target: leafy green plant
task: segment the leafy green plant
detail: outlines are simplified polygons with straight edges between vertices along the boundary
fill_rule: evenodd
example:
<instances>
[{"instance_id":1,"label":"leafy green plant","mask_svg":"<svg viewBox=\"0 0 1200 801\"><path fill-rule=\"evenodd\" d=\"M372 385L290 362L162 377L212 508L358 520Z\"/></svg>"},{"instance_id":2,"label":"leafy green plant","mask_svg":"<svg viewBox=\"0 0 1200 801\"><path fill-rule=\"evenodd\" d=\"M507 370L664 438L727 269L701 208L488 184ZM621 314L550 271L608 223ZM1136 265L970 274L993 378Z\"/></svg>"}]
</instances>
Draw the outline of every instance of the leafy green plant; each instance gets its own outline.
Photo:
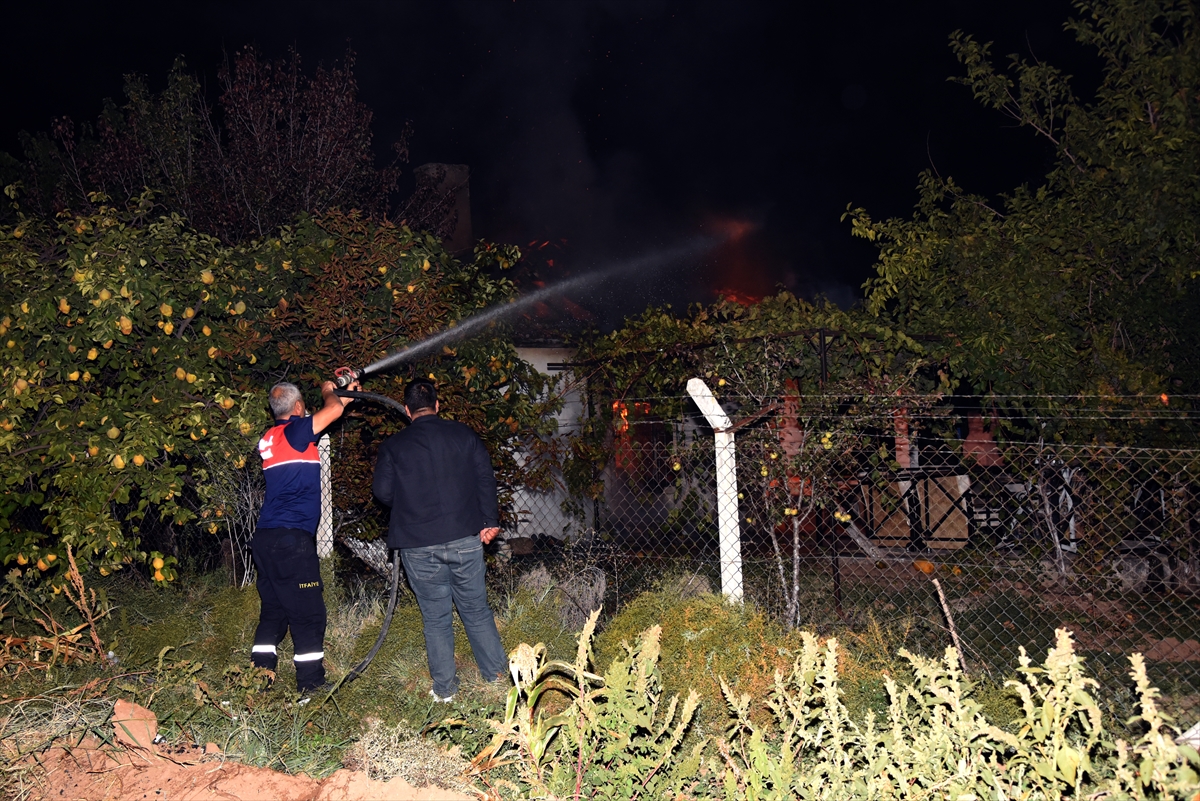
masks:
<instances>
[{"instance_id":1,"label":"leafy green plant","mask_svg":"<svg viewBox=\"0 0 1200 801\"><path fill-rule=\"evenodd\" d=\"M1194 393L1198 375L1195 342L1196 274L1192 252L1197 215L1197 95L1182 88L1196 85L1200 34L1194 5L1176 0L1085 0L1075 3L1079 16L1064 27L1097 56L1104 73L1089 102L1076 95L1069 75L1041 60L1008 56L1008 69L996 67L988 45L956 31L950 46L966 73L956 80L969 88L976 100L1036 135L1045 145L1053 165L1039 185L1019 187L997 200L974 194L931 170L921 174L916 215L910 220L873 221L862 208L849 211L854 233L879 246L877 274L866 286L866 309L913 336L931 335L930 353L956 381L961 380L978 392L1002 395L1147 394L1153 396L1174 385L1176 392ZM1067 398L1047 398L1046 405L1071 404Z\"/></svg>"},{"instance_id":2,"label":"leafy green plant","mask_svg":"<svg viewBox=\"0 0 1200 801\"><path fill-rule=\"evenodd\" d=\"M942 797L946 798L1185 798L1200 789L1200 757L1193 748L1175 744L1155 703L1157 691L1149 685L1142 657L1133 656L1131 676L1138 687L1145 733L1132 747L1107 731L1091 691L1097 684L1085 675L1082 659L1075 653L1069 631L1058 630L1056 643L1039 668L1023 652L1019 680L1009 683L1022 698L1023 716L1014 735L984 718L951 648L940 661L903 653L911 662L916 679L904 687L886 678L890 702L887 715L878 725L872 713L861 726L849 718L839 696L836 640L821 644L809 634L789 676L777 674L770 702L775 724L770 729L757 726L747 714L752 697L725 690L732 720L728 736L717 745L724 761L723 790L727 799Z\"/></svg>"},{"instance_id":3,"label":"leafy green plant","mask_svg":"<svg viewBox=\"0 0 1200 801\"><path fill-rule=\"evenodd\" d=\"M108 574L139 562L159 585L176 579L177 530L218 552L217 535L226 530L233 551L244 550L248 508L254 506L256 484L241 472L254 469L253 442L269 421L261 390L286 376L305 385L329 377L340 364L363 365L513 295L512 282L486 273L493 264L508 265L521 257L515 247L480 243L471 261L456 260L434 236L348 212L309 216L260 240L232 247L190 228L179 215L163 216L149 191L124 209L95 193L92 212L50 220L25 215L18 206L17 223L0 227L0 447L8 466L0 483L0 563L13 563L33 583L58 588L66 584L65 547L71 546L81 569ZM511 454L521 443L547 428L539 374L519 359L500 328L407 365L407 377L432 376L438 383L443 413L479 430L499 464L502 493L537 478ZM369 447L397 426L396 418L365 407L342 426L336 454L339 525L371 516ZM402 376L375 381L374 391L399 391ZM143 542L143 529L164 533L161 542Z\"/></svg>"},{"instance_id":4,"label":"leafy green plant","mask_svg":"<svg viewBox=\"0 0 1200 801\"><path fill-rule=\"evenodd\" d=\"M589 797L631 799L660 796L684 783L698 769L704 743L697 744L686 758L678 760L678 751L701 699L693 690L681 705L677 695L671 697L663 710L663 692L658 670L660 626L645 630L636 645L626 645L626 655L613 661L603 678L589 671L592 637L600 610L592 613L579 637L575 663L545 660L545 646L521 644L509 658L515 685L508 695L504 720L491 722L496 731L492 741L472 762L479 773L507 764L515 764L522 781L534 797L554 798L566 795L577 798L586 790ZM554 691L572 699L566 708L553 714L538 708L549 701Z\"/></svg>"},{"instance_id":5,"label":"leafy green plant","mask_svg":"<svg viewBox=\"0 0 1200 801\"><path fill-rule=\"evenodd\" d=\"M0 449L7 453L1 514L8 521L23 509L39 510L42 525L34 530L11 524L0 527L0 557L33 575L45 574L56 587L65 583L65 548L71 545L80 564L106 574L132 562L158 559L139 549L134 523L148 518L182 525L195 516L194 506L185 502L185 489L206 476L189 462L202 454L220 462L243 463L251 434L267 421L260 403L249 403L235 372L255 361L255 341L243 316L262 296L255 292L254 256L188 230L179 218L153 219L154 202L147 193L128 209L112 208L98 195L95 213L50 222L26 217L0 235ZM154 567L161 583L175 576L165 559Z\"/></svg>"}]
</instances>

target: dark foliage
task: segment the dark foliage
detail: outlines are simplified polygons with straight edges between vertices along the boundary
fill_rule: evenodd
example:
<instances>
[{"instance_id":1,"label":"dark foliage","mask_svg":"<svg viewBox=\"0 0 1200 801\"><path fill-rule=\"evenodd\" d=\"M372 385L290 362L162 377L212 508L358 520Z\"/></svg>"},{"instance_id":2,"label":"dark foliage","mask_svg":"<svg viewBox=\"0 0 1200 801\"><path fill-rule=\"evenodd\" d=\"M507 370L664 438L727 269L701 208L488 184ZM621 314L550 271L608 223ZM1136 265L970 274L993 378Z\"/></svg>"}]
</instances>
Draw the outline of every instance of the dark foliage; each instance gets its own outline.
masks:
<instances>
[{"instance_id":1,"label":"dark foliage","mask_svg":"<svg viewBox=\"0 0 1200 801\"><path fill-rule=\"evenodd\" d=\"M208 104L202 85L177 61L162 92L155 95L141 76L128 76L123 106L108 100L95 125L77 125L67 117L55 121L49 134L23 135L25 158L23 169L30 201L46 214L67 210L88 214L94 210L88 193L99 190L120 203L151 187L166 210L182 214L194 228L232 243L260 237L292 221L298 212L356 208L374 216L385 212L395 188L399 164L407 160L407 142L395 143L393 164L378 170L372 148L371 111L357 99L353 51L332 66L319 66L310 77L302 71L300 55L293 50L286 59L269 60L248 46L230 58L218 73L220 94L215 106Z\"/></svg>"}]
</instances>

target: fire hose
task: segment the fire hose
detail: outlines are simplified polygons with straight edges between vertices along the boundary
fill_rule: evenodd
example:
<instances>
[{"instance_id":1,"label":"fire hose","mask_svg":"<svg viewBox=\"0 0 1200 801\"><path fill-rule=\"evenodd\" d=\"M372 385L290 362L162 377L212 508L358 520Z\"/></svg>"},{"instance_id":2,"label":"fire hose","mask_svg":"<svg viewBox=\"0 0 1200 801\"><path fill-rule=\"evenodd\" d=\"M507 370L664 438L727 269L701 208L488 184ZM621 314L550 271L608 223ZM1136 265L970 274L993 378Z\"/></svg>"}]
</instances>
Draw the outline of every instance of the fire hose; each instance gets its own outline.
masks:
<instances>
[{"instance_id":1,"label":"fire hose","mask_svg":"<svg viewBox=\"0 0 1200 801\"><path fill-rule=\"evenodd\" d=\"M373 646L364 659L348 672L338 686L352 681L360 676L367 668L382 646L390 627L397 601L400 571L400 560L398 551L391 548L390 553L392 563L390 581L390 594L385 616L378 636ZM335 393L341 397L380 404L398 411L408 420L404 406L397 400L380 394L339 389ZM351 382L354 378L344 382L341 381L343 374L339 371L339 383L342 387Z\"/></svg>"}]
</instances>

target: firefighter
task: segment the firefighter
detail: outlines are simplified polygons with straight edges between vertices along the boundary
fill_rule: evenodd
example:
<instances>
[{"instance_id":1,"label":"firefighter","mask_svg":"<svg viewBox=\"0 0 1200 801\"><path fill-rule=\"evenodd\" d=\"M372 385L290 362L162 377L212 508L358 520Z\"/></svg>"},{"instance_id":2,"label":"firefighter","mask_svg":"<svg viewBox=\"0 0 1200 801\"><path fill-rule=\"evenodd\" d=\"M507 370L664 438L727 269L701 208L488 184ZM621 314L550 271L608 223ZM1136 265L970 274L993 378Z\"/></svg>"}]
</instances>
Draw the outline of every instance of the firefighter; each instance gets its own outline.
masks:
<instances>
[{"instance_id":1,"label":"firefighter","mask_svg":"<svg viewBox=\"0 0 1200 801\"><path fill-rule=\"evenodd\" d=\"M315 535L321 513L320 460L317 443L322 433L341 417L350 399L337 396L334 382L322 383L323 407L308 417L301 391L291 383L278 383L269 391L269 405L275 422L258 442L266 486L265 498L251 545L261 603L260 620L254 637L251 658L254 665L274 671L277 666L277 647L290 627L294 650L297 688L300 693L310 692L325 685L323 654L326 614ZM357 381L348 388L358 389Z\"/></svg>"}]
</instances>

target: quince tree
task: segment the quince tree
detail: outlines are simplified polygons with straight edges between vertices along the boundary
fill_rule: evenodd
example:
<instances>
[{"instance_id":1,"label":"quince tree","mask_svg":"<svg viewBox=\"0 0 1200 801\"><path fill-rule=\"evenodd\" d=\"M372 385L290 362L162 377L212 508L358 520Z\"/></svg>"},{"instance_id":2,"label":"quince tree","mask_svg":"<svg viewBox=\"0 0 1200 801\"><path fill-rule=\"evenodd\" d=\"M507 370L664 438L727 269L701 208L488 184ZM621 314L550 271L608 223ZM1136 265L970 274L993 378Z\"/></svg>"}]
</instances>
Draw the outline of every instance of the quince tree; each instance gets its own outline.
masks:
<instances>
[{"instance_id":1,"label":"quince tree","mask_svg":"<svg viewBox=\"0 0 1200 801\"><path fill-rule=\"evenodd\" d=\"M81 563L109 573L131 563L144 563L155 581L169 581L176 576L175 553L142 550L141 525L171 526L212 538L230 521L212 472L258 470L254 442L270 422L263 391L278 380L294 380L303 388L329 378L337 365L363 366L389 352L428 337L513 294L512 282L488 274L521 258L517 248L481 243L468 263L447 254L437 237L351 212L303 216L273 236L235 247L191 229L177 213L162 215L149 192L125 210L93 195L94 213L46 219L19 215L16 224L0 230L0 449L7 457L0 498L0 560L59 583L68 545ZM475 337L449 342L441 352L409 363L397 374L380 376L371 390L399 396L407 379L432 376L439 386L444 412L474 426L488 444L507 488L539 479L512 454L547 426L541 378L519 358L501 325ZM334 447L337 519L363 529L379 528L369 491L375 444L403 422L377 407L363 406L341 425Z\"/></svg>"},{"instance_id":2,"label":"quince tree","mask_svg":"<svg viewBox=\"0 0 1200 801\"><path fill-rule=\"evenodd\" d=\"M80 561L108 573L134 561L157 560L154 576L164 581L175 577L171 565L141 551L134 526L149 517L182 526L192 520L202 499L207 464L243 462L253 434L262 428L267 418L243 371L257 360L269 340L246 321L246 311L262 305L252 251L227 247L212 237L192 232L177 215L155 218L153 200L147 194L126 211L108 205L97 195L95 213L48 220L23 217L0 234L0 450L7 456L0 498L0 559L56 572L69 545Z\"/></svg>"}]
</instances>

